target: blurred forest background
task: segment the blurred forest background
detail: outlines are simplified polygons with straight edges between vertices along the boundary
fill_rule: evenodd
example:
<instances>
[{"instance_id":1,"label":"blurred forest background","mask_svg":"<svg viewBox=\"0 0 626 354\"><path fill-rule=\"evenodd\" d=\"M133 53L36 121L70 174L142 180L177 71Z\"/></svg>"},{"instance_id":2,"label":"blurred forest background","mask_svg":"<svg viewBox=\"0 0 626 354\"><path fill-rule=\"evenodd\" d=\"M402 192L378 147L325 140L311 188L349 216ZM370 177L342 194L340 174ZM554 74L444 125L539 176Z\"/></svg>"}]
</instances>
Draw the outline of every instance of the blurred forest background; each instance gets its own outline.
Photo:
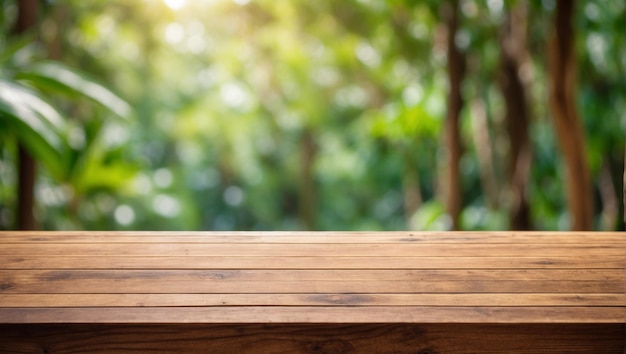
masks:
<instances>
[{"instance_id":1,"label":"blurred forest background","mask_svg":"<svg viewBox=\"0 0 626 354\"><path fill-rule=\"evenodd\" d=\"M621 198L626 114L626 8L624 0L461 1L409 0L47 0L1 1L0 12L0 229L205 230L384 230L623 229Z\"/></svg>"}]
</instances>

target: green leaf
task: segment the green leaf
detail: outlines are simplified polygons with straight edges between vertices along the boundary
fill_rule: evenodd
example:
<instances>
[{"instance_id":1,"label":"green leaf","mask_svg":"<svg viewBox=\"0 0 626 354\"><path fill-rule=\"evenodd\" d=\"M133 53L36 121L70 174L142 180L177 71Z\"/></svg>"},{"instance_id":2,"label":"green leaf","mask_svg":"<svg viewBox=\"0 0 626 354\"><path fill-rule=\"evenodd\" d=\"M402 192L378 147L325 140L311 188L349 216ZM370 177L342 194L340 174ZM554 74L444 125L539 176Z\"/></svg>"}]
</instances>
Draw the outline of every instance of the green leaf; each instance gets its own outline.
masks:
<instances>
[{"instance_id":1,"label":"green leaf","mask_svg":"<svg viewBox=\"0 0 626 354\"><path fill-rule=\"evenodd\" d=\"M102 105L121 117L127 117L131 111L130 105L110 90L97 82L96 80L74 69L65 66L59 63L50 61L48 62L40 62L17 74L16 79L29 81L36 86L40 86L63 93L73 95L82 95Z\"/></svg>"},{"instance_id":2,"label":"green leaf","mask_svg":"<svg viewBox=\"0 0 626 354\"><path fill-rule=\"evenodd\" d=\"M97 190L107 190L128 193L131 187L130 183L136 175L138 171L138 166L128 164L122 161L117 161L105 162L107 151L101 150L104 148L96 143L87 150L82 152L83 154L73 172L72 181L73 186L77 194L84 195Z\"/></svg>"},{"instance_id":3,"label":"green leaf","mask_svg":"<svg viewBox=\"0 0 626 354\"><path fill-rule=\"evenodd\" d=\"M437 201L430 201L424 203L411 218L411 229L416 230L450 230L450 220L446 213L443 205Z\"/></svg>"},{"instance_id":4,"label":"green leaf","mask_svg":"<svg viewBox=\"0 0 626 354\"><path fill-rule=\"evenodd\" d=\"M115 155L118 151L110 150L103 141L102 129L105 122L96 119L86 123L85 134L92 137L87 139L85 146L80 149L74 149L70 150L71 159L68 170L68 181L72 186L76 195L85 195L98 190L104 190L122 192L128 192L132 189L130 183L133 179L138 171L138 166L126 163Z\"/></svg>"},{"instance_id":5,"label":"green leaf","mask_svg":"<svg viewBox=\"0 0 626 354\"><path fill-rule=\"evenodd\" d=\"M65 120L54 108L40 97L36 93L18 85L0 79L0 119L5 120L7 126L11 127L36 159L44 163L56 177L62 176L64 172L63 153L65 146L63 135L65 128Z\"/></svg>"},{"instance_id":6,"label":"green leaf","mask_svg":"<svg viewBox=\"0 0 626 354\"><path fill-rule=\"evenodd\" d=\"M27 62L38 53L37 47L34 43L34 36L30 35L26 35L20 38L11 40L5 40L0 51L0 65L5 69L15 64L15 61L23 63Z\"/></svg>"}]
</instances>

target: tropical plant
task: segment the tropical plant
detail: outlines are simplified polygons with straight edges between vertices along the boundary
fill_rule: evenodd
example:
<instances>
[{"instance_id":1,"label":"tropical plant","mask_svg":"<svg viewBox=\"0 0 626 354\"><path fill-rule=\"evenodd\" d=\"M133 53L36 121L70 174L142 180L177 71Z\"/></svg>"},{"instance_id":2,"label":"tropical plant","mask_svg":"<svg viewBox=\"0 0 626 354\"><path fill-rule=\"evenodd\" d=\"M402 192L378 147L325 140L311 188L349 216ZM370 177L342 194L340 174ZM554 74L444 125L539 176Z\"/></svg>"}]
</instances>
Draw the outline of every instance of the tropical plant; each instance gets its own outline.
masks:
<instances>
[{"instance_id":1,"label":"tropical plant","mask_svg":"<svg viewBox=\"0 0 626 354\"><path fill-rule=\"evenodd\" d=\"M120 183L128 179L128 172L121 178L114 177L120 169L103 163L103 147L98 138L106 119L104 115L96 109L88 110L89 115L81 115L81 121L75 113L80 111L84 99L90 100L121 118L127 118L131 112L129 105L110 90L86 74L55 61L45 60L43 50L30 38L23 39L6 39L2 42L3 54L0 58L0 123L3 140L18 142L34 160L41 164L54 182L71 188L69 194L74 202L69 205L75 205L77 199L91 189L105 187L118 188ZM18 215L18 219L28 219L30 215ZM31 214L32 211L24 210L20 212ZM20 182L27 177L19 176ZM124 171L133 171L125 168Z\"/></svg>"}]
</instances>

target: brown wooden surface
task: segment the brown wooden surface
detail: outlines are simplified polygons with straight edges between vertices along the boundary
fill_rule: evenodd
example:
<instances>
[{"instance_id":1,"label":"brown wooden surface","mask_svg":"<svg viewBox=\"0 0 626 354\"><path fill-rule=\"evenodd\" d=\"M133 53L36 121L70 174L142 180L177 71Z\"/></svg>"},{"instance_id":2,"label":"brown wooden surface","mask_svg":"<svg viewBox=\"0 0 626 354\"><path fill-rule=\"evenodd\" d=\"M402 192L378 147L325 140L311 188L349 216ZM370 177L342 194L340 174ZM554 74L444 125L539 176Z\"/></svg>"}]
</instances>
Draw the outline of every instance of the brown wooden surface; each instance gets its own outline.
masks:
<instances>
[{"instance_id":1,"label":"brown wooden surface","mask_svg":"<svg viewBox=\"0 0 626 354\"><path fill-rule=\"evenodd\" d=\"M399 352L446 353L477 352L617 352L623 345L626 310L626 239L624 233L462 232L386 232L382 233L276 232L28 232L0 232L0 352L98 352L169 351L169 347L185 352L208 348L206 352Z\"/></svg>"},{"instance_id":2,"label":"brown wooden surface","mask_svg":"<svg viewBox=\"0 0 626 354\"><path fill-rule=\"evenodd\" d=\"M339 324L331 325L281 324L217 325L195 324L159 325L80 325L0 325L0 353L7 353L170 353L259 353L263 354L304 353L326 353L453 354L476 353L486 354L517 353L533 354L544 353L554 353L623 354L623 324L597 325L563 324L515 325L497 325L485 324L472 326L448 324L417 325L411 324Z\"/></svg>"},{"instance_id":3,"label":"brown wooden surface","mask_svg":"<svg viewBox=\"0 0 626 354\"><path fill-rule=\"evenodd\" d=\"M114 306L94 308L5 308L0 311L0 315L5 323L313 323L317 324L330 323L420 323L424 324L439 323L598 323L624 323L624 311L615 307L558 307L554 306L532 307L491 306L487 307L439 306L406 306L398 307L376 306L363 307L345 306L320 307L252 306L182 307L142 307L127 308Z\"/></svg>"},{"instance_id":4,"label":"brown wooden surface","mask_svg":"<svg viewBox=\"0 0 626 354\"><path fill-rule=\"evenodd\" d=\"M0 317L4 323L91 322L157 322L164 317L170 322L245 323L264 322L324 322L479 323L545 323L556 322L587 323L618 323L624 321L626 241L622 233L467 232L448 233L402 232L368 233L340 232L233 232L40 232L0 232Z\"/></svg>"},{"instance_id":5,"label":"brown wooden surface","mask_svg":"<svg viewBox=\"0 0 626 354\"><path fill-rule=\"evenodd\" d=\"M348 256L358 257L369 256L394 257L414 257L436 255L447 257L471 255L475 257L489 257L493 255L504 257L521 257L530 253L537 256L557 256L561 255L578 256L622 256L624 252L623 245L563 244L410 244L334 244L330 243L286 244L237 244L236 247L229 243L215 244L183 244L179 243L137 244L126 243L123 248L118 244L101 243L96 245L88 244L30 244L27 248L20 244L4 244L0 252L0 256L56 256L60 255L65 257L86 255L102 257L109 256L156 256L160 257L179 256L220 256L239 257L263 255L270 257L325 257Z\"/></svg>"},{"instance_id":6,"label":"brown wooden surface","mask_svg":"<svg viewBox=\"0 0 626 354\"><path fill-rule=\"evenodd\" d=\"M182 294L178 293L168 294L142 294L0 294L0 302L6 307L36 308L41 307L86 307L164 307L189 306L193 307L216 306L391 306L459 306L457 305L482 307L497 306L530 306L534 307L549 306L559 306L574 307L578 306L593 307L622 306L626 301L626 294L560 294L556 293L528 294L520 295L511 293L461 294L434 293L392 294L382 293L358 294L332 294L312 293L290 294Z\"/></svg>"},{"instance_id":7,"label":"brown wooden surface","mask_svg":"<svg viewBox=\"0 0 626 354\"><path fill-rule=\"evenodd\" d=\"M291 256L279 257L263 256L239 257L217 256L172 256L162 257L148 256L144 257L112 256L103 257L83 256L0 256L0 269L10 270L29 269L214 269L346 269L399 269L536 269L615 269L623 268L624 256L574 256L568 255L553 257L535 257L531 256L505 257L380 257L375 256L365 257L338 256L334 257L301 257Z\"/></svg>"}]
</instances>

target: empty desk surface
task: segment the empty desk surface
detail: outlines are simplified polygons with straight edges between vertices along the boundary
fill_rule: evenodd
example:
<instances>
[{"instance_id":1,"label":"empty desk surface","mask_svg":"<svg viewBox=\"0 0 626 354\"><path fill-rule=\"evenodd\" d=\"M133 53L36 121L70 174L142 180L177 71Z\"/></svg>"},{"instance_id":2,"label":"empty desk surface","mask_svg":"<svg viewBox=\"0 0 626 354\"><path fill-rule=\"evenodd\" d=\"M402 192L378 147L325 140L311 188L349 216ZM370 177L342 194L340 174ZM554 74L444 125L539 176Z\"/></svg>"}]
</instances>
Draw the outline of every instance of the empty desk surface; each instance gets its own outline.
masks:
<instances>
[{"instance_id":1,"label":"empty desk surface","mask_svg":"<svg viewBox=\"0 0 626 354\"><path fill-rule=\"evenodd\" d=\"M387 352L458 353L470 351L491 352L623 352L626 309L626 237L625 233L543 232L89 232L32 232L0 232L0 352L109 352L113 351L312 352Z\"/></svg>"}]
</instances>

